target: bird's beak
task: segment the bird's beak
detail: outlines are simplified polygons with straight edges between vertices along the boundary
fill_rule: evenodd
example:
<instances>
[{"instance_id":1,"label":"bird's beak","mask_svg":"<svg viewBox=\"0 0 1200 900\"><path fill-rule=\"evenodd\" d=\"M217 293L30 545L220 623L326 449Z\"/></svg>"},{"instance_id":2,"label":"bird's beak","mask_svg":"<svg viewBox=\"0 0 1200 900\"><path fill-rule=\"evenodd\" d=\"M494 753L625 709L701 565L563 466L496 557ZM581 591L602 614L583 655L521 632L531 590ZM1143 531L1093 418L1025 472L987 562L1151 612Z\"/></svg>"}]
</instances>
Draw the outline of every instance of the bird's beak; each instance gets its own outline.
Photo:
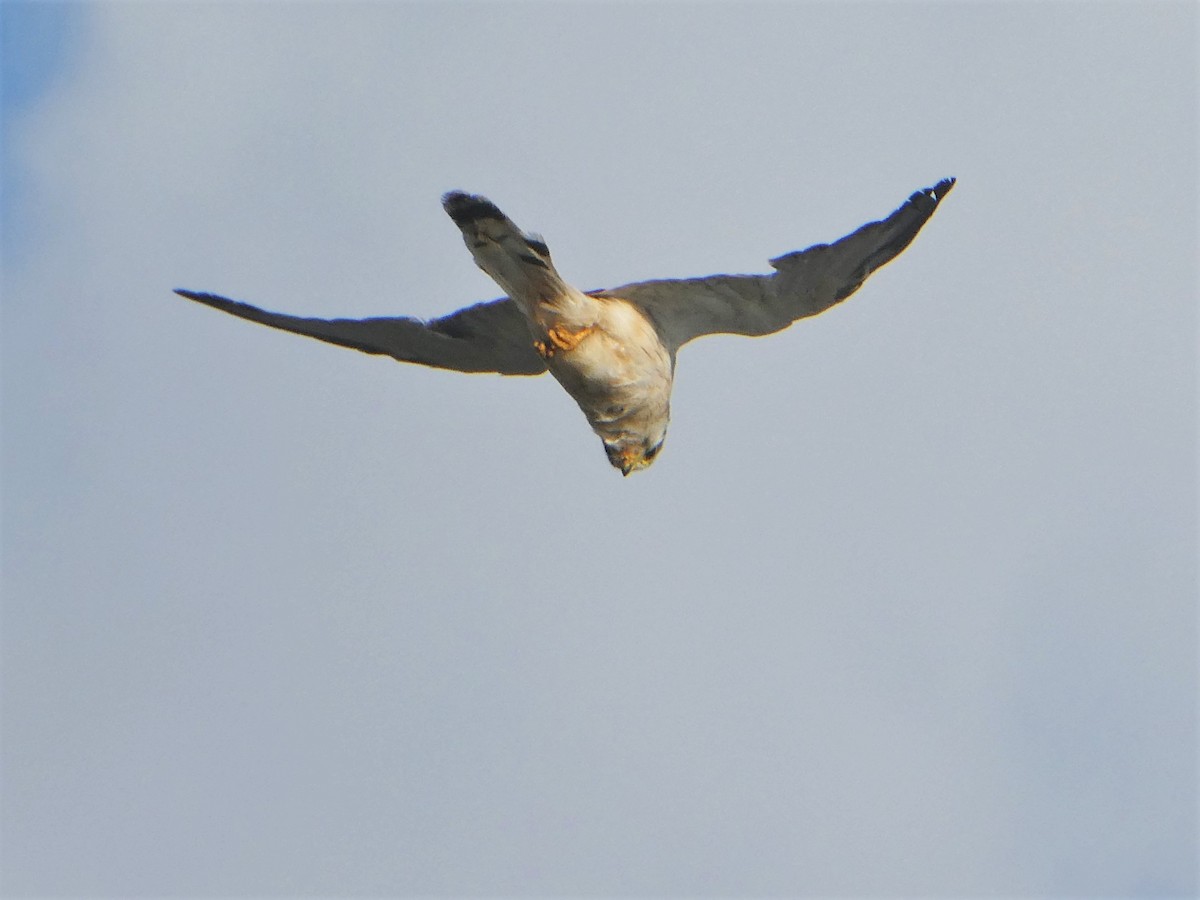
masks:
<instances>
[{"instance_id":1,"label":"bird's beak","mask_svg":"<svg viewBox=\"0 0 1200 900\"><path fill-rule=\"evenodd\" d=\"M624 477L625 476L628 476L634 468L632 464L627 461L623 461L620 467Z\"/></svg>"}]
</instances>

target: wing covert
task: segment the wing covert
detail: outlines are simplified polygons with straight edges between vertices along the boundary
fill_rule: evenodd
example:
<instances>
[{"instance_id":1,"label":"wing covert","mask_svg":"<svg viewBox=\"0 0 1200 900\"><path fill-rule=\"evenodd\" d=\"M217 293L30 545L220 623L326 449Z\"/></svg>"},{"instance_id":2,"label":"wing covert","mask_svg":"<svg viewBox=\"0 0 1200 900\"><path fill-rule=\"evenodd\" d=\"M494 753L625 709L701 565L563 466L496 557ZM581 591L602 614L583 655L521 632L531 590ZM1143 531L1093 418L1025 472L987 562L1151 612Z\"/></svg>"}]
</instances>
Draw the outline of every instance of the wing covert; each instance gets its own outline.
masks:
<instances>
[{"instance_id":1,"label":"wing covert","mask_svg":"<svg viewBox=\"0 0 1200 900\"><path fill-rule=\"evenodd\" d=\"M388 355L400 361L465 372L494 372L507 375L537 375L546 371L545 363L533 348L532 339L524 315L509 298L474 305L443 317L427 321L406 317L382 317L362 319L325 319L301 317L267 311L251 305L209 293L175 290L177 294L236 316L272 327L372 354Z\"/></svg>"}]
</instances>

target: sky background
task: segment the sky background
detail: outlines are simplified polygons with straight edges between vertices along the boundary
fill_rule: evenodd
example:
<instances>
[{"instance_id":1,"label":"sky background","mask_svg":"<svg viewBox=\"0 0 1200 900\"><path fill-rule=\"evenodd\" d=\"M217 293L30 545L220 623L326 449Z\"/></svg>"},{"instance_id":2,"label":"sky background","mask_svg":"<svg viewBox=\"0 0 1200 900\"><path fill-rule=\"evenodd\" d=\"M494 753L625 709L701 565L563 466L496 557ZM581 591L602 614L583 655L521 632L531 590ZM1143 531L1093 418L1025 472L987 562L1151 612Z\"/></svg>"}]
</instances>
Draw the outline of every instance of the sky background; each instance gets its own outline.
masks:
<instances>
[{"instance_id":1,"label":"sky background","mask_svg":"<svg viewBox=\"0 0 1200 900\"><path fill-rule=\"evenodd\" d=\"M1197 884L1197 8L1193 3L1057 4L5 4L3 8L3 563L0 887L7 896L387 896L420 895L1189 896ZM496 294L438 204L446 189L482 192L550 245L562 275L587 290L645 278L767 271L767 258L840 237L950 174L960 182L912 246L844 305L768 339L706 338L680 353L670 436L654 468L623 480L569 397L552 381L423 370L263 328L175 298L172 287L209 290L305 316L438 315Z\"/></svg>"}]
</instances>

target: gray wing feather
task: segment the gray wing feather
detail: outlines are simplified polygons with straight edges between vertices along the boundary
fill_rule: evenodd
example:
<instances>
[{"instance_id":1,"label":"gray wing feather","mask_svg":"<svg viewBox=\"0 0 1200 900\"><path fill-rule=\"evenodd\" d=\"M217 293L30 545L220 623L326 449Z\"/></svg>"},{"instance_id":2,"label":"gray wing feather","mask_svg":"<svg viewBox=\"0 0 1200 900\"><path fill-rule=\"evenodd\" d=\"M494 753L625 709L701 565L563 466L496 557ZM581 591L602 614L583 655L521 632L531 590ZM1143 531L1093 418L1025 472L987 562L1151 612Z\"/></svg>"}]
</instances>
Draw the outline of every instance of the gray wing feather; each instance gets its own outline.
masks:
<instances>
[{"instance_id":1,"label":"gray wing feather","mask_svg":"<svg viewBox=\"0 0 1200 900\"><path fill-rule=\"evenodd\" d=\"M512 301L506 298L465 308L447 316L425 322L414 318L325 319L298 317L269 311L213 294L176 290L179 295L245 319L367 353L391 356L400 361L465 372L494 372L507 375L536 375L546 371L545 363L533 348L531 335L525 317Z\"/></svg>"},{"instance_id":2,"label":"gray wing feather","mask_svg":"<svg viewBox=\"0 0 1200 900\"><path fill-rule=\"evenodd\" d=\"M952 178L915 193L889 217L866 225L832 244L820 244L770 260L774 275L717 275L694 279L646 281L598 292L598 296L618 297L635 304L649 316L673 352L688 341L706 334L727 333L757 336L777 332L798 320L824 311L854 293L871 273L894 258L909 245L956 181Z\"/></svg>"}]
</instances>

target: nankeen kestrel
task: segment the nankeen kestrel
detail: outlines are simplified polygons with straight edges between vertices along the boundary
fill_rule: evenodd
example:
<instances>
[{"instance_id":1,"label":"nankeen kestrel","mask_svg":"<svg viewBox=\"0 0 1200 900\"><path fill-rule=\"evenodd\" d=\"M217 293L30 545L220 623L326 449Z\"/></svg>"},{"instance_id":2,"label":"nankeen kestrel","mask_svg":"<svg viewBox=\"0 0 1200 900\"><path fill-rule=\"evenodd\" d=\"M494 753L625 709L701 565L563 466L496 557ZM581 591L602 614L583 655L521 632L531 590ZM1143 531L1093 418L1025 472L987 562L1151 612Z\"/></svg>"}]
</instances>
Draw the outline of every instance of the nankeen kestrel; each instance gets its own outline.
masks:
<instances>
[{"instance_id":1,"label":"nankeen kestrel","mask_svg":"<svg viewBox=\"0 0 1200 900\"><path fill-rule=\"evenodd\" d=\"M820 244L770 260L773 275L717 275L690 279L645 281L605 290L581 291L561 279L542 238L524 233L487 198L455 191L443 196L443 207L459 228L477 265L507 293L505 298L475 305L429 322L406 317L323 320L275 313L211 294L177 290L182 296L256 322L374 354L387 354L401 361L466 372L493 372L509 375L538 375L548 370L572 396L603 443L610 463L625 474L650 466L660 451L666 434L677 350L691 339L716 332L758 336L780 331L799 319L819 314L855 292L869 275L906 249L956 181L952 177L914 194L886 219L868 224L831 244Z\"/></svg>"}]
</instances>

